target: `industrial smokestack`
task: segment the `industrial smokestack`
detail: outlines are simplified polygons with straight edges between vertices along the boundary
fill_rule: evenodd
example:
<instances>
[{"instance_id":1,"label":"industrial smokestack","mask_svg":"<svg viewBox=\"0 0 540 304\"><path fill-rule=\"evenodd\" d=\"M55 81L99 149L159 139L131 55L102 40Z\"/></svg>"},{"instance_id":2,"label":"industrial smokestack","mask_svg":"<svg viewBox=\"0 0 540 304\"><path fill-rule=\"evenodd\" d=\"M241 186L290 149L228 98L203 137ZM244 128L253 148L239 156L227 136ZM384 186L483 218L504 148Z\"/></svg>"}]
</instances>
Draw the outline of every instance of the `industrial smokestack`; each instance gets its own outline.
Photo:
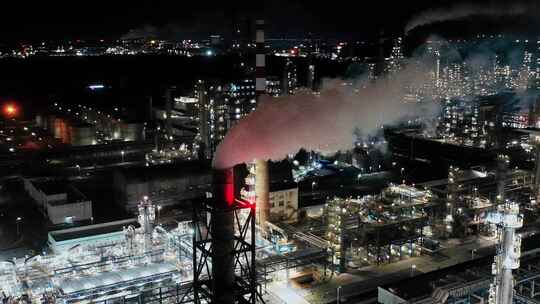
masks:
<instances>
[{"instance_id":1,"label":"industrial smokestack","mask_svg":"<svg viewBox=\"0 0 540 304\"><path fill-rule=\"evenodd\" d=\"M256 96L258 97L266 92L266 80L265 57L265 47L264 20L256 20L256 35L255 39L256 45L256 63L255 76Z\"/></svg>"},{"instance_id":2,"label":"industrial smokestack","mask_svg":"<svg viewBox=\"0 0 540 304\"><path fill-rule=\"evenodd\" d=\"M259 159L255 160L255 181L256 203L257 208L258 212L257 217L259 226L263 231L263 233L266 232L267 222L270 215L269 196L269 176L268 161Z\"/></svg>"},{"instance_id":3,"label":"industrial smokestack","mask_svg":"<svg viewBox=\"0 0 540 304\"><path fill-rule=\"evenodd\" d=\"M215 210L212 214L211 227L213 243L212 269L212 273L214 281L214 295L216 303L230 304L234 303L234 285L235 280L234 267L234 223L233 212L229 211L234 201L234 169L231 168L223 170L213 170L213 190L214 206Z\"/></svg>"}]
</instances>

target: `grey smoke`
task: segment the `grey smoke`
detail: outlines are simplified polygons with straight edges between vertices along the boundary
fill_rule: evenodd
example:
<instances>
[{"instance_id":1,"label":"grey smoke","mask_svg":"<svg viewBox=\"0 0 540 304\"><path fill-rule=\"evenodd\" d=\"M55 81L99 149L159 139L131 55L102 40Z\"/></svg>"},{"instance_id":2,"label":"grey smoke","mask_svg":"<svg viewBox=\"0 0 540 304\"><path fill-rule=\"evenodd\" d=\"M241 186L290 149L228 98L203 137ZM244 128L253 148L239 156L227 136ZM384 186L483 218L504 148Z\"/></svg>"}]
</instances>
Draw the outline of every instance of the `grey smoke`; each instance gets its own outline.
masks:
<instances>
[{"instance_id":1,"label":"grey smoke","mask_svg":"<svg viewBox=\"0 0 540 304\"><path fill-rule=\"evenodd\" d=\"M407 24L405 28L405 32L406 34L418 27L429 25L442 22L465 19L476 16L502 17L509 16L522 16L520 15L534 16L538 11L538 5L535 3L525 3L513 1L505 1L507 2L495 3L463 3L450 6L427 10L420 13L413 17Z\"/></svg>"},{"instance_id":2,"label":"grey smoke","mask_svg":"<svg viewBox=\"0 0 540 304\"><path fill-rule=\"evenodd\" d=\"M416 61L407 65L399 72L388 78L382 79L367 87L359 84L345 83L340 80L326 80L319 96L306 91L293 95L276 98L264 97L258 108L229 131L222 143L218 147L213 165L217 168L227 168L239 163L249 162L260 158L265 159L280 160L302 148L327 153L349 150L353 147L355 127L361 129L364 134L373 134L384 125L399 122L416 116L435 117L440 109L436 102L428 102L421 104L403 102L403 97L409 84L419 85L428 81L429 75L427 68Z\"/></svg>"}]
</instances>

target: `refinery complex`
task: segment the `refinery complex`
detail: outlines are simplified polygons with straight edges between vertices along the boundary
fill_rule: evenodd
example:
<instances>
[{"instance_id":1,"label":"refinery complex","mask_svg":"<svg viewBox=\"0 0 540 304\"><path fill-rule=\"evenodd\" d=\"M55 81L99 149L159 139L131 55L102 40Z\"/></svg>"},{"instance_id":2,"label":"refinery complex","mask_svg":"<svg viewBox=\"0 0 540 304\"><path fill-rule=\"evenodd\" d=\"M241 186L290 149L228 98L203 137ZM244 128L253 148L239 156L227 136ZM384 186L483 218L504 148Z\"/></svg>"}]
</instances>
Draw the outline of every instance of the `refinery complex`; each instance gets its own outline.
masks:
<instances>
[{"instance_id":1,"label":"refinery complex","mask_svg":"<svg viewBox=\"0 0 540 304\"><path fill-rule=\"evenodd\" d=\"M233 14L229 33L214 32L198 39L169 38L183 33L170 24L165 31L149 26L114 39L20 42L9 47L0 45L0 116L0 300L2 304L28 303L53 304L83 303L228 304L353 304L540 304L540 215L540 37L503 32L465 34L446 38L421 33L422 28L455 18L432 9L411 19L404 34L402 29L359 38L323 38L311 33L301 38L278 37L270 20ZM482 10L471 4L455 11ZM510 5L511 16L526 13ZM477 13L473 12L455 17L459 21Z\"/></svg>"}]
</instances>

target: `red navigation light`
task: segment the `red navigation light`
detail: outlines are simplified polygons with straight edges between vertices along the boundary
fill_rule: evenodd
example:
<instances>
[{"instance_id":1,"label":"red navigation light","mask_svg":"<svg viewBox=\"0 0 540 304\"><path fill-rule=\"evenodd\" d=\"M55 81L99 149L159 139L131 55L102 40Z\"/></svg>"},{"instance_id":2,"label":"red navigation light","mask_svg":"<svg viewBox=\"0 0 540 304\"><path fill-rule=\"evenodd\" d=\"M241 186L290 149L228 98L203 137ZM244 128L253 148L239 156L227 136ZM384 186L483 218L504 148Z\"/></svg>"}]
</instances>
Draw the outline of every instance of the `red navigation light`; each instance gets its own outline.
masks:
<instances>
[{"instance_id":1,"label":"red navigation light","mask_svg":"<svg viewBox=\"0 0 540 304\"><path fill-rule=\"evenodd\" d=\"M235 198L234 191L234 185L232 184L226 184L224 187L224 198L228 205L231 206L234 202Z\"/></svg>"}]
</instances>

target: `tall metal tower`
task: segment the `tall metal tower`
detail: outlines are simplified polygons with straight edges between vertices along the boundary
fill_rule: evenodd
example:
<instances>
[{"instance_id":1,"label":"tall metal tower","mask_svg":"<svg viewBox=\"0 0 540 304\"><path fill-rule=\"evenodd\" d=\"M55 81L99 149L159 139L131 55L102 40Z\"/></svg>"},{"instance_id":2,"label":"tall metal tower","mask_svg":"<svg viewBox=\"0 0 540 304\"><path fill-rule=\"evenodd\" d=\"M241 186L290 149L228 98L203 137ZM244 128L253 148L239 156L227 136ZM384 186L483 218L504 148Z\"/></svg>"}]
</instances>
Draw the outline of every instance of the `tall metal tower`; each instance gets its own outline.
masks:
<instances>
[{"instance_id":1,"label":"tall metal tower","mask_svg":"<svg viewBox=\"0 0 540 304\"><path fill-rule=\"evenodd\" d=\"M523 216L519 211L519 207L517 203L508 201L503 204L499 205L496 212L489 213L487 221L497 226L497 235L499 242L494 262L492 265L492 273L494 277L493 283L490 285L489 298L489 304L512 304L513 300L514 286L512 270L519 268L521 252L521 239L520 235L516 234L516 229L523 227Z\"/></svg>"},{"instance_id":2,"label":"tall metal tower","mask_svg":"<svg viewBox=\"0 0 540 304\"><path fill-rule=\"evenodd\" d=\"M138 221L141 227L143 233L144 239L144 252L151 250L152 240L152 233L153 233L156 210L155 205L149 200L148 196L144 196L142 201L138 204Z\"/></svg>"}]
</instances>

